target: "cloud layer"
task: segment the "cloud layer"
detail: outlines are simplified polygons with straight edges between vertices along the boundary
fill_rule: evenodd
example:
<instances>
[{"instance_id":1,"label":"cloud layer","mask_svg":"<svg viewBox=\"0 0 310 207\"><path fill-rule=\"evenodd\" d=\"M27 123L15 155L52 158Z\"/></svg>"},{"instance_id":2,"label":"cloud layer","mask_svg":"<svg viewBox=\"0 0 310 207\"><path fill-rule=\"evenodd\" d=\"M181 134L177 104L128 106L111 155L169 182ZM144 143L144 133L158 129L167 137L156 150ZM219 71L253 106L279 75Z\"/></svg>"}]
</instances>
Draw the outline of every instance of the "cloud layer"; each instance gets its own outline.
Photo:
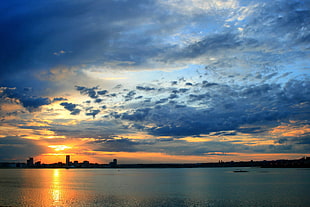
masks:
<instances>
[{"instance_id":1,"label":"cloud layer","mask_svg":"<svg viewBox=\"0 0 310 207\"><path fill-rule=\"evenodd\" d=\"M73 146L69 152L86 156L91 155L103 160L105 152L118 157L125 153L155 153L176 156L186 156L192 161L215 157L240 158L282 155L287 157L308 155L309 151L309 131L310 81L309 77L310 3L302 0L254 1L232 0L228 1L216 0L207 1L180 0L86 1L70 1L60 0L49 2L29 0L27 4L17 0L0 3L1 46L0 51L0 111L2 131L0 135L1 160L15 159L20 161L25 156L43 156L51 152L42 146L68 144ZM9 149L16 147L15 142L20 142L21 154L9 155ZM31 155L30 146L37 148L36 155Z\"/></svg>"}]
</instances>

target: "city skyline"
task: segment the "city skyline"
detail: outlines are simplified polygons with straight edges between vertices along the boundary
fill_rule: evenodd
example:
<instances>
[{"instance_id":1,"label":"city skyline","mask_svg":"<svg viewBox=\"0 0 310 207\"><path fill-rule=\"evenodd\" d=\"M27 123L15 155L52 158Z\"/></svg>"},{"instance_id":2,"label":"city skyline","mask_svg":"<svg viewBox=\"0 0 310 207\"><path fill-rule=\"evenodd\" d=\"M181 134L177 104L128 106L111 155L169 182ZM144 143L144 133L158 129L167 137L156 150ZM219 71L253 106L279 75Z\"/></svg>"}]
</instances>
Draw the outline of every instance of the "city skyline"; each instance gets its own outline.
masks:
<instances>
[{"instance_id":1,"label":"city skyline","mask_svg":"<svg viewBox=\"0 0 310 207\"><path fill-rule=\"evenodd\" d=\"M310 100L309 55L310 41L310 2L301 0L257 1L231 0L155 0L71 1L59 0L51 2L30 0L26 2L13 0L0 3L1 40L0 57L0 162L22 161L29 156L46 163L56 162L66 155L74 156L76 160L88 160L93 163L107 163L115 158L125 163L199 163L223 161L294 159L310 155L310 126L309 122Z\"/></svg>"},{"instance_id":2,"label":"city skyline","mask_svg":"<svg viewBox=\"0 0 310 207\"><path fill-rule=\"evenodd\" d=\"M73 168L207 168L214 167L218 168L223 167L234 167L275 168L310 168L310 157L304 157L297 159L264 160L256 161L252 160L244 161L246 160L236 162L232 160L228 161L219 160L218 162L190 163L146 163L124 164L119 164L117 159L113 159L110 163L92 163L87 160L81 162L77 160L71 161L70 155L65 155L65 162L59 161L55 163L41 163L41 161L37 161L31 156L25 163L9 162L0 162L0 168L64 168L68 169ZM242 170L234 170L234 172L249 172L246 170Z\"/></svg>"}]
</instances>

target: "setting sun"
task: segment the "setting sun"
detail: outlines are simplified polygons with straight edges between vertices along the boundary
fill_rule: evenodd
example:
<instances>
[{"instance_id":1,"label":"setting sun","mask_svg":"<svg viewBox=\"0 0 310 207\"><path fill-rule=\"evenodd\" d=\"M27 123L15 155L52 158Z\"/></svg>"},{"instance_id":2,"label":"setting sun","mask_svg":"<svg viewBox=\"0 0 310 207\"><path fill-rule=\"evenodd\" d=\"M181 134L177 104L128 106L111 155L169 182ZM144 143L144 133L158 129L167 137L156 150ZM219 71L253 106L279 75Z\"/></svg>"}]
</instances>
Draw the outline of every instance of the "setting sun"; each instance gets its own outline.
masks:
<instances>
[{"instance_id":1,"label":"setting sun","mask_svg":"<svg viewBox=\"0 0 310 207\"><path fill-rule=\"evenodd\" d=\"M47 146L55 150L56 151L62 151L67 149L71 149L72 147L64 145L49 145L51 146Z\"/></svg>"}]
</instances>

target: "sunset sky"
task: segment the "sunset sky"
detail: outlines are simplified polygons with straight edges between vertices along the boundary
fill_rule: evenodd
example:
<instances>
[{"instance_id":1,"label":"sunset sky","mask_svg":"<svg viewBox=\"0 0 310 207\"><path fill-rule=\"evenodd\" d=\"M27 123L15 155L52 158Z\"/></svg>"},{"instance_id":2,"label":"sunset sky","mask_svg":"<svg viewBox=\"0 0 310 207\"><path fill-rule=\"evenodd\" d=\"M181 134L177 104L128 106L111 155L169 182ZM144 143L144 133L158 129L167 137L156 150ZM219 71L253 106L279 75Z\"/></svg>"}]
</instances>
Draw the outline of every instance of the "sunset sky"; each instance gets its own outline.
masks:
<instances>
[{"instance_id":1,"label":"sunset sky","mask_svg":"<svg viewBox=\"0 0 310 207\"><path fill-rule=\"evenodd\" d=\"M25 161L31 156L37 161L45 163L65 161L65 155L70 154L72 160L106 163L115 157L121 163L177 163L252 160L295 159L310 155L310 43L310 0L292 0L124 0L81 0L77 1L59 0L12 0L0 2L0 162Z\"/></svg>"}]
</instances>

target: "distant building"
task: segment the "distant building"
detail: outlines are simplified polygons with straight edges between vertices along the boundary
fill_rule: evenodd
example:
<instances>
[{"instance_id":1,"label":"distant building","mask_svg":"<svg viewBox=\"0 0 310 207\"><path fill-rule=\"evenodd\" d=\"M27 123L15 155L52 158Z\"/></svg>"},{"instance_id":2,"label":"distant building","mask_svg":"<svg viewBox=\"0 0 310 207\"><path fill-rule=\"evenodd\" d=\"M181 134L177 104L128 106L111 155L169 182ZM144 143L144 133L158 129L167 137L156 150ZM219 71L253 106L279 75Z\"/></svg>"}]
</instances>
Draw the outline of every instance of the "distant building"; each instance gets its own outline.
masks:
<instances>
[{"instance_id":1,"label":"distant building","mask_svg":"<svg viewBox=\"0 0 310 207\"><path fill-rule=\"evenodd\" d=\"M69 166L70 164L70 155L66 155L66 166Z\"/></svg>"},{"instance_id":2,"label":"distant building","mask_svg":"<svg viewBox=\"0 0 310 207\"><path fill-rule=\"evenodd\" d=\"M39 162L35 162L35 166L38 167L42 166L41 165L41 161L37 161Z\"/></svg>"},{"instance_id":3,"label":"distant building","mask_svg":"<svg viewBox=\"0 0 310 207\"><path fill-rule=\"evenodd\" d=\"M33 157L29 157L29 159L27 161L27 167L33 167L34 165L34 161Z\"/></svg>"},{"instance_id":4,"label":"distant building","mask_svg":"<svg viewBox=\"0 0 310 207\"><path fill-rule=\"evenodd\" d=\"M113 161L108 164L112 167L116 167L117 165L117 159L113 159Z\"/></svg>"},{"instance_id":5,"label":"distant building","mask_svg":"<svg viewBox=\"0 0 310 207\"><path fill-rule=\"evenodd\" d=\"M117 159L113 159L113 164L116 165L117 165Z\"/></svg>"},{"instance_id":6,"label":"distant building","mask_svg":"<svg viewBox=\"0 0 310 207\"><path fill-rule=\"evenodd\" d=\"M83 161L82 166L83 167L89 167L90 166L90 162L88 161Z\"/></svg>"}]
</instances>

